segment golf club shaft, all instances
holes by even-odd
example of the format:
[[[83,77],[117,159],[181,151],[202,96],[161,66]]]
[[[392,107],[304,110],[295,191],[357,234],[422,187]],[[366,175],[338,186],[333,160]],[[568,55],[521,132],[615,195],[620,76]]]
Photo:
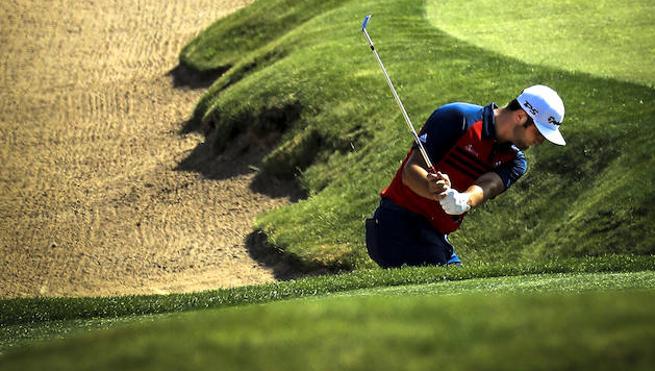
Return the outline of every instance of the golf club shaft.
[[[434,172],[435,170],[423,145],[419,138],[399,96],[387,72],[370,36],[367,31],[367,26],[371,16],[370,14],[364,18],[362,25],[362,30],[367,41],[386,79],[388,85],[400,109],[410,131],[411,132],[423,158],[429,170]]]

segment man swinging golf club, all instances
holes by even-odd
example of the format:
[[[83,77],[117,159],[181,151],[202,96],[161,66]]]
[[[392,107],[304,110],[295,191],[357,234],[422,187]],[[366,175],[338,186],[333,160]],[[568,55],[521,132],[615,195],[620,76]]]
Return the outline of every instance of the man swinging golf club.
[[[559,128],[564,116],[564,105],[557,93],[547,86],[537,85],[525,89],[505,107],[499,107],[494,103],[482,106],[466,103],[449,103],[435,110],[417,135],[366,30],[369,16],[364,19],[362,29],[380,65],[394,96],[415,139],[414,146],[410,149],[391,182],[381,193],[381,201],[372,218],[366,221],[366,243],[370,257],[382,267],[398,267],[403,265],[448,264],[460,265],[461,261],[448,239],[448,235],[458,229],[468,211],[505,191],[527,171],[527,161],[523,151],[534,145],[540,144],[546,139],[554,144],[566,145]]]

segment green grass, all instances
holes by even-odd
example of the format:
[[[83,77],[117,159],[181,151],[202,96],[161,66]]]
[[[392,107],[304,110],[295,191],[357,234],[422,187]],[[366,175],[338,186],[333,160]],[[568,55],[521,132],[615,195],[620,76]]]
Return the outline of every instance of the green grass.
[[[89,332],[99,334],[113,328],[133,324],[157,323],[166,318],[177,318],[181,312],[210,310],[231,307],[241,308],[248,305],[303,298],[315,300],[329,296],[408,296],[476,294],[482,296],[490,294],[600,291],[634,289],[652,289],[655,285],[655,260],[647,257],[614,257],[568,260],[547,264],[487,265],[457,269],[441,267],[408,268],[387,270],[366,270],[337,275],[327,275],[267,285],[244,287],[191,294],[179,294],[152,296],[95,298],[45,298],[0,300],[0,353],[35,343],[46,342]]]
[[[0,325],[0,366],[1,364],[1,356],[8,352],[35,344],[43,344],[86,334],[91,334],[95,335],[106,332],[111,329],[132,325],[155,323],[164,319],[180,316],[176,311],[171,313],[140,315],[127,315],[122,317],[108,318],[86,318],[66,320],[56,320],[38,323],[6,325]]]
[[[399,112],[359,29],[364,14],[374,13],[369,30],[411,116],[419,126],[436,106],[453,101],[505,104],[528,85],[540,83],[554,87],[564,99],[568,111],[562,131],[570,144],[563,148],[547,145],[528,151],[530,170],[510,191],[471,213],[461,230],[450,237],[467,263],[490,261],[523,262],[618,253],[644,255],[655,253],[655,186],[654,131],[646,129],[655,116],[655,92],[652,88],[620,80],[638,81],[607,70],[595,70],[591,62],[586,73],[518,60],[477,42],[458,39],[434,26],[444,18],[435,15],[453,7],[450,3],[411,1],[328,2],[319,11],[297,14],[289,24],[275,24],[270,7],[282,7],[283,1],[258,2],[223,22],[216,23],[191,44],[216,46],[186,48],[181,57],[185,63],[209,68],[228,64],[234,67],[214,83],[198,105],[193,119],[215,127],[206,140],[218,153],[240,135],[279,139],[260,164],[264,173],[297,178],[309,195],[307,199],[259,216],[256,226],[265,232],[270,243],[307,266],[352,269],[372,267],[363,245],[363,220],[376,208],[378,190],[387,185],[411,142]],[[596,20],[611,17],[638,23],[652,15],[644,11],[650,4],[597,6],[587,22],[578,22],[581,13],[567,10],[577,4],[546,1],[537,5],[553,11],[559,22],[576,25],[558,28],[558,45],[579,65],[590,59],[580,46],[584,40],[574,35],[599,34]],[[645,47],[631,49],[631,57],[620,65],[637,79],[655,71],[650,61],[655,38],[643,27],[618,27],[614,21],[603,29],[617,39],[639,40]],[[533,17],[513,17],[509,10],[497,35],[535,21]],[[262,19],[264,30],[271,30],[253,46],[246,46],[253,18]],[[483,2],[473,2],[489,9],[485,12],[467,12],[466,23],[488,25],[488,12],[498,9]],[[599,65],[610,63],[617,49],[598,48],[592,60]],[[305,2],[288,12],[305,10],[322,2]],[[545,44],[534,50],[550,52],[554,44]],[[539,35],[550,33],[546,27]]]
[[[603,0],[599,1],[579,0],[529,2],[514,6],[500,0],[481,0],[464,2],[451,0],[428,1],[427,16],[433,25],[458,39],[471,43],[481,48],[494,51],[531,64],[542,65],[574,72],[580,72],[642,84],[655,88],[655,69],[652,62],[655,52],[655,3],[647,0]]]
[[[476,278],[529,275],[535,274],[575,273],[632,272],[655,270],[655,259],[650,257],[609,256],[601,258],[571,259],[556,260],[546,263],[504,263],[472,265],[459,269],[450,267],[423,267],[385,270],[379,269],[362,270],[344,274],[319,276],[264,285],[250,286],[188,294],[86,298],[40,298],[0,300],[0,326],[37,323],[61,320],[68,320],[92,318],[112,318],[125,316],[154,314],[258,303],[287,299],[320,295],[359,289],[435,283],[443,281],[458,281]]]
[[[649,369],[655,357],[651,348],[655,335],[651,305],[655,299],[655,291],[630,291],[567,295],[559,293],[474,295],[466,294],[453,296],[421,295],[407,297],[382,295],[307,299],[189,313],[151,323],[136,324],[47,344],[39,344],[8,353],[0,358],[0,365],[6,370],[59,369],[171,369],[182,370],[213,369],[327,370],[340,369],[373,369],[377,370],[420,369],[472,370],[487,369],[587,369],[610,370],[622,368]]]
[[[462,4],[462,18],[450,2],[422,1],[259,1],[210,27],[180,53],[181,64],[199,71],[228,69],[212,86],[194,111],[194,121],[215,127],[206,140],[219,152],[244,133],[277,143],[261,161],[262,172],[282,177],[296,177],[310,195],[307,199],[259,217],[258,224],[273,244],[305,265],[356,271],[271,284],[186,294],[92,298],[43,298],[0,300],[0,369],[321,369],[651,369],[653,361],[655,278],[653,136],[648,127],[655,115],[651,65],[653,40],[647,3],[624,4],[601,2],[587,18],[567,9],[592,3],[547,1],[539,4],[564,26],[557,28],[557,45],[545,43],[539,51],[566,50],[556,67],[513,45],[492,45],[480,38],[496,2],[476,1],[485,12],[469,12],[470,3]],[[505,103],[527,85],[541,82],[555,87],[566,101],[567,115],[563,129],[568,147],[545,146],[529,151],[530,172],[509,192],[472,213],[461,231],[452,236],[467,265],[463,268],[426,267],[385,270],[373,269],[363,247],[363,219],[374,209],[379,189],[387,184],[411,141],[373,58],[358,30],[364,14],[375,14],[369,29],[414,122],[420,124],[437,105],[456,100]],[[506,11],[491,41],[535,23],[537,15],[513,17],[517,10]],[[636,40],[647,47],[634,49],[630,43],[606,50],[597,23],[612,18],[602,30],[619,40]],[[597,51],[593,61],[586,61],[579,35]],[[460,24],[472,30],[463,37],[448,28]],[[630,58],[614,63],[616,52],[630,53]],[[545,26],[534,37],[555,33]]]
[[[574,293],[588,291],[606,291],[632,289],[655,289],[655,273],[651,271],[628,273],[572,273],[542,274],[487,278],[470,279],[459,281],[447,281],[425,284],[380,287],[342,292],[333,294],[344,296],[374,295],[405,296],[438,295],[442,296],[447,295],[476,294],[482,296],[503,293],[520,293],[567,292]]]
[[[611,291],[633,289],[653,289],[655,285],[655,271],[643,271],[641,272],[607,273],[556,273],[469,279],[456,281],[448,280],[424,284],[410,284],[395,286],[386,285],[346,291],[330,291],[310,296],[308,300],[321,300],[327,297],[376,296],[446,296],[472,294],[483,296],[505,294],[572,293]],[[180,312],[172,311],[168,313],[158,314],[128,315],[122,317],[69,319],[34,323],[22,323],[3,326],[0,332],[0,353],[34,343],[47,342],[88,333],[94,333],[133,324],[156,323],[166,319],[180,317]],[[246,303],[240,306],[250,305]]]
[[[258,49],[282,37],[291,29],[300,25],[319,14],[324,13],[344,1],[337,0],[319,1],[305,0],[281,0],[272,2],[261,1],[255,6],[246,7],[236,14],[231,15],[218,21],[182,49],[180,56],[180,62],[186,66],[199,71],[206,71],[221,67],[230,67],[242,61],[245,54],[249,51]]]

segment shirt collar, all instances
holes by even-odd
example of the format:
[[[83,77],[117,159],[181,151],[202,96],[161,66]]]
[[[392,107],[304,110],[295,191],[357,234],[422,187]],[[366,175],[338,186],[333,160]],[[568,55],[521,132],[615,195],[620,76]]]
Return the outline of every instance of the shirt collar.
[[[483,130],[482,129],[483,138],[491,138],[496,139],[495,128],[496,123],[495,122],[494,109],[499,107],[493,102],[482,108]]]

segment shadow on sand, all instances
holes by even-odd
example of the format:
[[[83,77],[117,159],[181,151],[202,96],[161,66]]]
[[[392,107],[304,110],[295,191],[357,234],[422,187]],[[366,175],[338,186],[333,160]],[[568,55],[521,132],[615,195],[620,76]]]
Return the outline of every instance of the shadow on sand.
[[[288,197],[291,203],[308,197],[306,193],[300,186],[295,178],[281,178],[270,175],[260,170],[262,159],[270,151],[270,147],[253,144],[243,136],[239,136],[222,152],[217,154],[211,142],[206,141],[200,144],[185,158],[178,165],[175,170],[197,172],[207,179],[218,180],[226,179],[255,172],[256,174],[249,187],[253,192],[266,195],[273,198]]]
[[[304,263],[288,254],[286,254],[269,244],[265,233],[260,230],[255,230],[246,237],[246,246],[251,257],[257,261],[272,269],[276,279],[281,280],[288,280],[331,273],[335,273],[324,267],[310,266]]]
[[[260,170],[263,158],[275,148],[282,134],[292,121],[297,120],[300,114],[300,108],[294,105],[282,109],[263,112],[258,118],[244,118],[249,125],[238,125],[249,129],[232,133],[227,140],[223,140],[217,145],[217,131],[212,122],[204,124],[194,119],[181,123],[181,136],[193,131],[205,134],[205,142],[199,144],[178,164],[175,170],[199,173],[204,178],[214,180],[222,180],[252,173],[257,173],[248,187],[254,192],[276,198],[287,197],[292,203],[308,197],[294,176],[277,177]],[[249,254],[256,261],[272,269],[276,278],[282,280],[292,279],[310,275],[316,275],[329,272],[323,267],[310,267],[268,243],[265,233],[260,230],[255,230],[245,237],[245,244]],[[208,87],[219,77],[228,70],[230,66],[201,73],[196,72],[182,65],[179,65],[169,73],[174,87],[182,89],[187,88],[196,89]],[[257,120],[260,124],[265,123],[259,128],[252,129],[252,122]]]
[[[200,72],[188,67],[183,64],[178,64],[177,66],[168,72],[168,74],[172,79],[173,87],[180,89],[184,88],[193,89],[203,89],[207,88],[213,84],[213,82],[221,76],[231,68],[231,66],[223,66],[205,71]]]

